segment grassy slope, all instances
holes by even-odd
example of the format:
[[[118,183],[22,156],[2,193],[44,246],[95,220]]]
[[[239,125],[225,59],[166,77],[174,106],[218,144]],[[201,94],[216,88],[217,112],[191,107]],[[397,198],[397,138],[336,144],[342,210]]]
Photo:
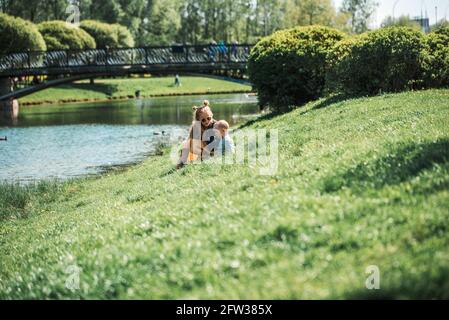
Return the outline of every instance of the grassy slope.
[[[194,93],[223,92],[250,91],[252,87],[237,83],[209,78],[197,77],[181,77],[182,87],[176,87],[173,85],[174,81],[174,77],[164,77],[160,78],[140,78],[118,79],[97,79],[92,87],[88,81],[81,81],[74,84],[59,86],[35,93],[20,100],[22,102],[39,102],[43,101],[50,102],[67,100],[100,99],[107,99],[110,97],[121,97],[134,96],[136,90],[141,90],[142,96]]]
[[[449,234],[448,230],[449,210],[449,90],[441,90],[398,94],[340,102],[319,101],[279,117],[257,121],[249,128],[280,128],[280,164],[278,173],[273,177],[259,176],[253,167],[241,166],[218,167],[210,165],[191,166],[174,173],[167,157],[153,157],[135,168],[92,180],[72,182],[61,187],[50,185],[25,197],[22,213],[28,218],[4,220],[0,225],[0,298],[70,297],[99,298],[347,298],[383,297],[449,298]],[[377,264],[381,273],[381,290],[374,292],[365,289],[365,267]],[[75,264],[82,269],[80,289],[72,293],[64,288],[67,267]]]

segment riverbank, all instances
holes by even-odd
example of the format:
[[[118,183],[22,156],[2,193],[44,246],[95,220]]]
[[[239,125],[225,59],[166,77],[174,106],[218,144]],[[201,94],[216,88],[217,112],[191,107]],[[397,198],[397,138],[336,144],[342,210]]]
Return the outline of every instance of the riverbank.
[[[245,84],[212,78],[189,76],[187,77],[181,77],[181,87],[174,86],[174,80],[172,77],[150,78],[101,79],[96,79],[92,86],[87,80],[76,82],[72,84],[63,85],[45,90],[20,99],[20,105],[27,106],[46,104],[59,104],[85,102],[98,102],[105,101],[135,99],[135,93],[139,90],[142,98],[207,94],[246,93],[251,93],[251,86]]]
[[[245,165],[219,166],[209,164],[190,166],[176,172],[167,153],[121,172],[111,172],[97,178],[76,180],[62,184],[45,183],[24,188],[1,186],[0,201],[2,215],[0,225],[0,298],[46,298],[119,299],[123,298],[174,299],[273,299],[368,298],[448,298],[449,218],[449,132],[446,127],[449,114],[449,90],[432,90],[341,101],[335,99],[321,100],[280,116],[265,116],[246,125],[243,129],[279,129],[279,168],[274,176],[260,176],[256,168]],[[366,290],[366,267],[376,265],[380,272],[380,290]],[[67,289],[67,279],[79,279],[79,286],[71,290]]]

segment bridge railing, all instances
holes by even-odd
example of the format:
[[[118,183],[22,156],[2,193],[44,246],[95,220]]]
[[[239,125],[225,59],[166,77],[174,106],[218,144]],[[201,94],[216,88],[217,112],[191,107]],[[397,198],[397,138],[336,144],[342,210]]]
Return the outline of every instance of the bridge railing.
[[[0,57],[0,74],[9,71],[29,70],[32,69],[90,67],[95,66],[120,66],[153,65],[192,64],[200,64],[223,63],[229,64],[236,63],[246,63],[252,46],[250,45],[205,45],[201,46],[179,45],[162,47],[124,48],[89,49],[81,50],[31,51],[27,52],[9,54]]]

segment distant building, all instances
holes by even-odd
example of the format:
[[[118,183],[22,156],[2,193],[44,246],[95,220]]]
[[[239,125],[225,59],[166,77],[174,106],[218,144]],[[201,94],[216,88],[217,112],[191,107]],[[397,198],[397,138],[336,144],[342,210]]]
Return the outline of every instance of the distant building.
[[[427,18],[420,17],[417,17],[410,19],[420,25],[423,32],[428,33],[430,32],[430,23],[429,18],[425,17]]]

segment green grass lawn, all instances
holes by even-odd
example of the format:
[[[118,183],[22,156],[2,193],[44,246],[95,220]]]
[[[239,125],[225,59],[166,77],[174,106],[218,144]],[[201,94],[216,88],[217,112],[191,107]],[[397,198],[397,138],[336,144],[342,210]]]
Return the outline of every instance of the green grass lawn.
[[[260,176],[255,168],[246,165],[220,166],[208,164],[187,167],[175,172],[167,155],[150,158],[141,164],[121,172],[112,172],[101,177],[59,184],[47,183],[25,189],[4,186],[0,194],[2,218],[0,225],[0,298],[187,298],[224,299],[395,298],[449,298],[449,90],[433,90],[342,101],[337,99],[321,100],[278,117],[265,117],[246,126],[243,130],[256,128],[279,129],[279,170],[275,176]],[[374,264],[380,268],[380,290],[370,291],[365,288],[365,268]],[[79,268],[79,290],[71,291],[64,287],[72,266]]]
[[[99,100],[117,97],[121,97],[134,96],[136,90],[141,90],[141,95],[145,96],[181,94],[197,94],[220,92],[236,92],[251,91],[251,87],[243,84],[211,78],[186,76],[181,78],[181,87],[174,87],[174,77],[146,78],[104,79],[96,79],[94,85],[91,85],[88,80],[51,88],[32,94],[19,100],[23,103],[48,102],[60,102],[74,100],[80,101],[87,100]]]

